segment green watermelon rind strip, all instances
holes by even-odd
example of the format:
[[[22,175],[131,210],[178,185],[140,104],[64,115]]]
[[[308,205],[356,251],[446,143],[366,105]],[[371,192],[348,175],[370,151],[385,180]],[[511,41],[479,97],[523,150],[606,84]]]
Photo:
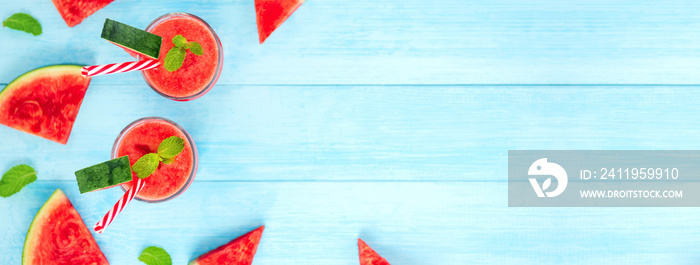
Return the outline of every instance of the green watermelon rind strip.
[[[111,19],[106,19],[102,30],[101,37],[102,38],[120,47],[147,57],[153,59],[158,59],[162,43],[162,37],[154,34]]]
[[[110,188],[119,185],[129,182],[133,180],[129,156],[124,156],[103,162],[89,167],[84,168],[75,172],[76,180],[81,194]]]
[[[57,189],[49,198],[43,206],[39,210],[29,227],[25,241],[23,249],[22,260],[22,264],[25,264],[25,259],[28,259],[28,256],[32,253],[27,253],[30,251],[30,247],[38,238],[33,237],[33,228],[39,217],[43,215],[47,211],[51,208],[50,206],[59,202],[63,200],[68,200],[64,193],[61,189]]]

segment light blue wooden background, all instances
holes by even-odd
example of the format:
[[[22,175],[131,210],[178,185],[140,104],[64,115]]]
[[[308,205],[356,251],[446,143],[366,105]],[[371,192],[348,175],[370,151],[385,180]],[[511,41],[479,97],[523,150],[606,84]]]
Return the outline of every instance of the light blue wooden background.
[[[14,196],[0,200],[0,264],[19,264],[25,234],[34,214],[56,188],[64,189],[90,227],[122,194],[117,188],[79,196],[73,171],[107,159],[114,139],[124,126],[139,117],[155,115],[176,120],[194,136],[201,158],[195,182],[181,198],[162,204],[133,203],[97,241],[112,264],[139,264],[136,258],[144,247],[157,244],[170,252],[176,264],[181,264],[262,224],[267,225],[254,264],[357,264],[356,237],[361,237],[394,264],[696,264],[700,262],[700,211],[693,208],[507,208],[507,149],[700,149],[700,73],[700,2],[675,0],[468,1],[464,0],[309,0],[262,45],[258,45],[253,0],[217,1],[173,1],[118,0],[73,28],[67,28],[49,0],[2,1],[1,18],[22,10],[36,16],[45,28],[40,37],[0,28],[0,86],[27,70],[53,63],[99,64],[129,60],[130,56],[98,37],[106,16],[142,28],[159,15],[176,10],[197,14],[212,24],[224,43],[225,64],[219,84],[207,95],[193,102],[172,102],[150,91],[137,72],[94,78],[66,147],[0,126],[0,172],[18,163],[28,163],[39,171],[39,180]]]

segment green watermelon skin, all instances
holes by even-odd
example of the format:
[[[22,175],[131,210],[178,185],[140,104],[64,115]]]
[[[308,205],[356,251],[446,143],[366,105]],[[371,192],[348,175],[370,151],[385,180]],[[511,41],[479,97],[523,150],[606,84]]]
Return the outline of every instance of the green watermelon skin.
[[[387,260],[382,257],[375,251],[371,248],[362,240],[358,238],[358,243],[359,255],[360,265],[390,265]]]
[[[75,172],[77,183],[81,194],[84,193],[110,188],[133,180],[130,162],[128,156],[123,156],[118,158],[114,159],[79,170]]]
[[[272,33],[276,29],[287,20],[296,9],[303,4],[305,0],[255,0],[256,17],[259,35],[259,41],[261,45]]]
[[[22,265],[109,265],[107,260],[80,216],[62,190],[57,189],[38,212],[31,224],[25,240],[22,258]]]
[[[69,27],[72,27],[79,24],[86,18],[115,0],[52,0],[53,3],[61,16]]]
[[[158,59],[160,52],[162,41],[162,37],[140,29],[110,19],[106,19],[100,37],[124,49],[131,54],[139,54],[152,59]]]
[[[252,264],[253,259],[260,241],[265,226],[263,226],[251,231],[244,235],[237,238],[230,242],[204,254],[189,263],[189,265],[248,265]]]
[[[63,144],[67,143],[71,131],[84,96],[91,79],[81,75],[81,66],[75,65],[55,65],[37,69],[24,74],[7,85],[0,93],[0,123],[7,126]]]

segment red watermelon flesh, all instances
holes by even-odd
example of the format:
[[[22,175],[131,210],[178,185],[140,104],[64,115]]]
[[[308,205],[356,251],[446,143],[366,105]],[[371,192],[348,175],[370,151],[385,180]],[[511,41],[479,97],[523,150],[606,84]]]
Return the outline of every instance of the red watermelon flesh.
[[[109,265],[107,260],[80,216],[64,193],[58,188],[39,211],[30,226],[25,242],[22,258],[22,265]]]
[[[189,265],[247,265],[251,265],[265,226],[262,226],[254,230],[253,230],[246,234],[237,238],[230,242],[204,254],[189,263]]]
[[[52,0],[55,6],[62,17],[68,26],[71,27],[81,23],[83,20],[97,11],[102,8],[114,1],[115,0]]]
[[[73,65],[56,65],[41,68],[31,71],[19,77],[6,86],[0,93],[0,123],[7,126],[63,144],[67,142],[85,93],[90,82],[90,78],[81,76],[81,66]]]
[[[277,29],[305,0],[255,0],[255,6],[257,17],[257,23],[259,35],[259,40],[261,44],[271,35],[273,31]]]
[[[358,238],[359,257],[361,265],[390,265],[387,260],[383,258],[376,252],[371,248],[362,240]]]

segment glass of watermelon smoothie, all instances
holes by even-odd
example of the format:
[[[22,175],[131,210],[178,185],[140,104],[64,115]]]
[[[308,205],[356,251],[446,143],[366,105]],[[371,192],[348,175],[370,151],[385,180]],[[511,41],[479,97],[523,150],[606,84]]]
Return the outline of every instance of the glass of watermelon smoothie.
[[[200,18],[194,15],[186,13],[170,13],[157,18],[145,30],[163,38],[159,57],[161,65],[153,69],[142,71],[143,78],[155,92],[167,98],[178,101],[187,101],[196,99],[207,93],[216,83],[220,75],[223,64],[223,48],[217,35],[210,25]],[[201,44],[204,51],[203,55],[198,56],[188,52],[181,68],[173,72],[167,71],[164,67],[164,60],[168,51],[173,47],[172,38],[177,35],[181,35],[189,41],[195,41]]]
[[[135,198],[141,201],[154,203],[167,201],[180,195],[189,187],[195,176],[198,164],[198,155],[196,146],[192,138],[181,126],[170,120],[159,117],[144,117],[133,122],[124,128],[115,141],[112,151],[112,158],[128,155],[132,167],[144,154],[155,153],[162,140],[172,136],[177,136],[185,139],[185,145],[183,151],[175,157],[175,161],[170,164],[160,164],[156,171],[145,179],[145,185]],[[132,182],[128,182],[121,186],[125,191],[131,188]],[[132,179],[137,180],[135,172]]]

